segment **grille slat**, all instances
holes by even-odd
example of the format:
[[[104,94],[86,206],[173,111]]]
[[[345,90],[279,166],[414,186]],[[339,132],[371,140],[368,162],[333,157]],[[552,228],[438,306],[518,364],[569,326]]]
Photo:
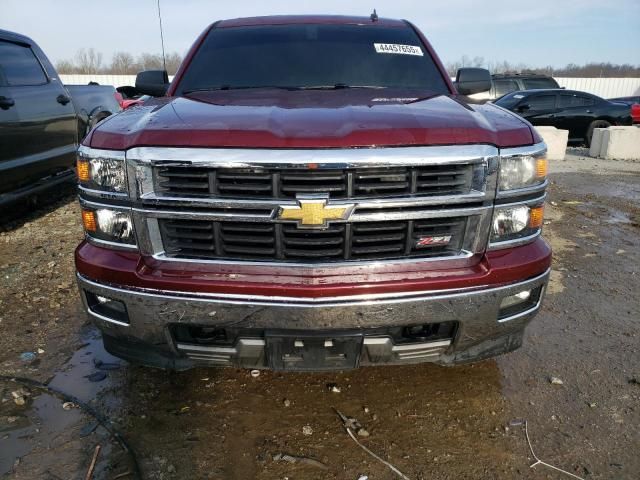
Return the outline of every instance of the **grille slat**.
[[[346,224],[334,224],[323,230],[303,230],[291,224],[273,224],[221,221],[163,219],[159,222],[166,255],[176,258],[193,258],[239,260],[328,262],[350,260],[389,259],[413,257],[449,256],[460,253],[467,217],[425,219],[413,221],[357,222]],[[431,245],[417,246],[418,241],[431,237],[451,236],[447,245]]]
[[[473,176],[473,164],[461,164],[459,165],[436,165],[396,167],[369,167],[337,169],[249,168],[240,169],[232,168],[209,168],[182,166],[156,167],[156,190],[159,195],[166,197],[188,195],[206,197],[285,199],[295,198],[296,194],[309,194],[318,193],[329,194],[330,198],[371,198],[404,195],[418,195],[422,196],[463,194],[471,191]]]

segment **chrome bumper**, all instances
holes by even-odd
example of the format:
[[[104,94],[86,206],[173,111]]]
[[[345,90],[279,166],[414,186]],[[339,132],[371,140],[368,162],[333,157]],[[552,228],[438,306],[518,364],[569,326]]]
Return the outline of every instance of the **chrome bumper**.
[[[259,330],[284,330],[310,334],[323,331],[330,338],[332,332],[349,331],[362,333],[362,342],[358,365],[401,364],[430,361],[445,364],[460,363],[478,360],[516,349],[521,345],[523,330],[540,308],[549,275],[547,271],[539,276],[520,282],[494,288],[480,287],[472,289],[316,299],[185,293],[127,289],[117,286],[100,284],[78,275],[78,281],[84,305],[93,321],[113,345],[124,345],[114,354],[147,363],[144,356],[135,354],[135,350],[149,348],[176,363],[162,363],[171,368],[186,368],[197,365],[224,365],[248,368],[268,368],[265,338],[239,338],[232,346],[212,346],[176,342],[170,332],[169,325],[181,324],[225,328],[238,328]],[[458,322],[455,338],[434,341],[396,344],[391,337],[377,335],[367,335],[367,331],[378,328],[447,322]],[[94,312],[89,306],[85,291],[123,302],[127,308],[129,323],[119,322]],[[538,301],[529,308],[511,316],[499,318],[500,305],[503,298],[525,290],[533,290],[542,287]]]

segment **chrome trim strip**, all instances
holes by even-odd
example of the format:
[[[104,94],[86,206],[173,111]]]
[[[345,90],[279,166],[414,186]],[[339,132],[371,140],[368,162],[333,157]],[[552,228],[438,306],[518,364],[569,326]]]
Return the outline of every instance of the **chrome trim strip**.
[[[200,345],[184,343],[176,343],[176,347],[180,350],[199,351],[204,352],[227,353],[236,353],[237,349],[233,346],[229,347],[219,346],[212,346]],[[265,346],[267,342],[263,339],[259,338],[248,337],[244,337],[238,340],[240,340],[249,346]]]
[[[509,148],[504,148],[500,149],[500,157],[506,157],[526,155],[544,155],[547,151],[547,147],[544,141],[533,145],[517,147]]]
[[[141,214],[148,218],[173,219],[212,220],[210,221],[221,220],[230,220],[244,222],[271,222],[276,209],[271,210],[264,214],[244,214],[236,210],[231,212],[222,210],[216,211],[180,211],[154,210],[142,208],[133,208],[132,211],[137,214]]]
[[[205,206],[211,208],[246,208],[250,209],[271,208],[297,204],[295,199],[250,199],[244,200],[240,199],[208,197],[171,197],[159,196],[154,193],[146,193],[140,197],[146,207],[158,205],[163,208]],[[487,201],[487,195],[482,191],[472,189],[471,193],[456,195],[430,196],[420,196],[412,197],[408,196],[381,198],[369,198],[331,199],[330,205],[338,205],[345,203],[356,203],[359,208],[403,208],[407,207],[456,204]]]
[[[78,148],[77,152],[79,156],[89,158],[104,158],[122,160],[124,161],[126,158],[126,152],[121,150],[117,150],[95,149],[82,145]]]
[[[78,199],[81,206],[85,206],[89,208],[96,209],[106,209],[126,211],[130,211],[132,210],[130,206],[126,206],[118,205],[108,204],[97,202],[83,198],[83,197],[79,196]]]
[[[93,197],[97,197],[101,199],[124,200],[129,199],[129,193],[125,192],[114,192],[92,189],[83,186],[79,183],[78,188],[80,193]]]
[[[503,191],[497,191],[496,199],[511,198],[511,197],[522,196],[545,191],[549,184],[548,179],[545,179],[543,183],[523,188]]]
[[[85,239],[90,243],[94,245],[102,247],[106,247],[117,250],[136,251],[138,250],[138,246],[135,244],[129,244],[109,241],[96,238],[85,232]]]
[[[99,314],[95,312],[89,307],[87,309],[87,313],[91,316],[100,320],[114,324],[120,326],[127,327],[131,326],[128,323],[122,322],[103,315]]]
[[[133,288],[121,288],[92,281],[77,272],[79,281],[92,286],[122,293],[129,293],[142,296],[177,300],[184,299],[207,302],[214,301],[218,303],[238,305],[274,306],[281,305],[289,307],[319,307],[317,308],[351,305],[370,305],[380,303],[384,304],[409,302],[419,300],[439,300],[476,294],[489,294],[543,280],[549,275],[551,269],[547,269],[544,273],[526,280],[497,287],[487,288],[487,284],[461,289],[456,289],[410,292],[396,292],[385,294],[369,294],[335,297],[310,298],[275,296],[246,295],[232,294],[214,294],[198,292],[182,292],[162,290]]]
[[[509,240],[498,242],[489,243],[487,249],[489,251],[515,247],[530,243],[536,239],[541,236],[541,229],[538,229],[536,233],[528,236]]]
[[[301,263],[286,261],[266,261],[262,262],[258,261],[228,260],[221,259],[217,260],[195,259],[177,258],[165,256],[163,250],[151,256],[155,259],[165,262],[200,264],[208,264],[225,265],[274,267],[310,269],[309,270],[324,268],[343,268],[350,267],[354,268],[369,267],[379,265],[401,265],[409,263],[414,264],[419,264],[431,262],[447,262],[446,266],[450,268],[454,268],[458,265],[453,261],[466,261],[473,257],[475,254],[469,251],[463,250],[460,254],[456,255],[436,257],[410,258],[406,258],[382,260],[360,260],[340,261],[320,263]]]
[[[544,194],[538,197],[532,199],[516,202],[506,203],[497,205],[496,204],[494,208],[495,210],[508,208],[512,207],[526,205],[524,206],[529,206],[534,205],[543,204],[547,196],[546,191]]]
[[[405,211],[400,210],[392,212],[362,213],[358,213],[358,207],[356,207],[355,213],[350,216],[349,223],[360,221],[381,221],[423,219],[441,218],[448,217],[481,215],[491,211],[492,207],[488,206],[486,207],[466,208],[442,210],[431,210]]]
[[[309,163],[317,164],[318,168],[331,167],[347,168],[351,166],[404,166],[437,164],[486,163],[488,157],[498,157],[498,149],[490,145],[458,145],[451,146],[364,148],[296,149],[196,148],[138,147],[126,151],[126,158],[144,164],[167,163],[224,168],[243,168],[260,166],[295,167],[306,168]]]
[[[441,210],[422,210],[407,212],[402,210],[393,212],[358,213],[358,209],[370,208],[358,202],[355,211],[348,220],[332,220],[331,223],[352,223],[358,221],[376,221],[422,219],[480,215],[491,210],[492,206],[469,208],[464,208]],[[241,222],[257,222],[262,221],[280,223],[273,220],[276,207],[267,214],[243,214],[238,211],[230,212],[222,210],[217,212],[205,211],[180,211],[158,210],[143,208],[135,208],[131,209],[134,213],[142,214],[149,218],[208,220],[221,220],[230,219]],[[330,207],[345,205],[353,205],[353,202],[336,202],[329,203]],[[296,206],[295,201],[278,204],[280,206]],[[385,208],[380,205],[373,208]]]

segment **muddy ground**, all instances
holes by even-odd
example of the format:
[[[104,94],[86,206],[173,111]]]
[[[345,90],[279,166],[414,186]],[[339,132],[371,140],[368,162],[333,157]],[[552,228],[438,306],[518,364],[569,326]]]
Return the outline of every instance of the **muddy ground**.
[[[173,373],[132,366],[109,356],[102,348],[98,332],[86,323],[73,281],[73,249],[82,236],[77,205],[73,195],[63,196],[50,206],[3,223],[0,234],[0,375],[35,378],[88,403],[127,439],[146,479],[356,479],[365,474],[372,480],[397,478],[391,471],[361,450],[346,434],[332,407],[358,418],[371,435],[361,442],[413,479],[557,479],[570,477],[540,465],[530,468],[533,461],[521,422],[527,420],[534,450],[541,459],[585,479],[635,479],[640,477],[640,164],[588,159],[576,152],[565,161],[553,163],[544,235],[554,248],[554,271],[543,311],[529,327],[524,347],[514,353],[475,365],[449,368],[432,365],[368,368],[343,373],[289,374],[263,372],[255,379],[247,371],[202,369]],[[36,388],[0,381],[0,476],[16,479],[84,479],[99,444],[94,479],[134,478],[131,458],[93,418],[71,403]],[[280,453],[311,458],[324,463],[327,467],[273,460]],[[341,388],[339,394],[328,390],[330,382]],[[556,376],[563,384],[550,382]],[[310,426],[311,435],[302,434]]]

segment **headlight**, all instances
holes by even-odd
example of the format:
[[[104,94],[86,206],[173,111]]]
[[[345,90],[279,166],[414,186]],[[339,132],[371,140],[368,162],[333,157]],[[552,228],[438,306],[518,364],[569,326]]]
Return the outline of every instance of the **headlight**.
[[[530,236],[539,232],[543,221],[543,205],[532,206],[524,205],[501,207],[496,207],[494,211],[492,233],[491,241],[492,243],[518,239]]]
[[[500,159],[499,185],[499,191],[507,191],[529,187],[544,183],[547,175],[547,160],[544,155],[545,151],[543,150],[539,154],[506,156]]]
[[[124,155],[125,152],[93,149],[82,146],[78,151],[77,168],[77,173],[80,183],[83,187],[95,190],[118,193],[127,193],[127,186],[126,169]]]
[[[135,245],[135,239],[131,215],[129,211],[107,208],[94,208],[83,206],[82,213],[83,226],[87,234],[94,239],[105,241],[131,245]]]

